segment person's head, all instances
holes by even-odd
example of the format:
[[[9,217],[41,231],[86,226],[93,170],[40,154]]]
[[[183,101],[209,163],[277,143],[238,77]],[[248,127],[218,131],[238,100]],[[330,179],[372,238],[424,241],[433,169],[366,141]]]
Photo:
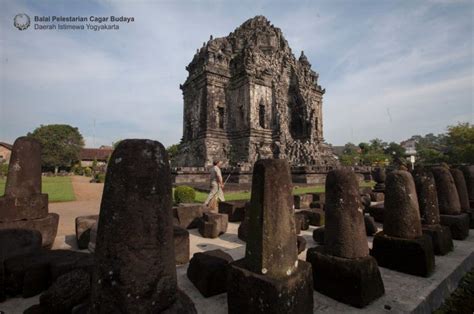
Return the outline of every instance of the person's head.
[[[213,163],[214,166],[218,166],[220,168],[222,165],[222,161],[220,160],[214,160]]]

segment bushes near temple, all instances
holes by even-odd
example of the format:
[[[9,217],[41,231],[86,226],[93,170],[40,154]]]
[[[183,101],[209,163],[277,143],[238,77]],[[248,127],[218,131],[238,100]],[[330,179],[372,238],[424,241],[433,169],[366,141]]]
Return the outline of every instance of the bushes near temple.
[[[179,186],[175,188],[174,193],[174,197],[175,203],[190,203],[194,202],[196,196],[196,192],[195,191],[192,187],[186,186]]]

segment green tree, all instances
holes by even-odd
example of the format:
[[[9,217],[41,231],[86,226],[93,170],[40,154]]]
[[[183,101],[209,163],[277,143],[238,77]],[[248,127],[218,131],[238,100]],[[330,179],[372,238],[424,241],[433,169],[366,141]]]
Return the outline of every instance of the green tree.
[[[374,139],[367,143],[363,142],[359,144],[361,151],[361,164],[371,166],[384,165],[388,161],[392,160],[390,156],[385,155],[384,149],[388,144],[380,139]]]
[[[174,144],[172,145],[167,147],[166,150],[168,154],[169,159],[171,162],[178,153],[179,148],[179,144]]]
[[[377,138],[370,140],[370,149],[373,151],[381,152],[382,151],[388,146],[388,144],[382,140],[378,138]]]
[[[361,160],[361,148],[354,144],[349,142],[349,143],[345,144],[343,152],[340,158],[340,161],[342,165],[349,166],[359,165]]]
[[[424,136],[416,135],[411,138],[416,141],[417,163],[422,164],[435,164],[447,161],[445,153],[446,149],[446,139],[443,134],[435,135],[433,133],[429,133]]]
[[[448,126],[448,131],[445,137],[446,151],[447,160],[451,163],[474,163],[474,125],[467,123],[459,123],[454,126]]]
[[[42,125],[34,130],[33,132],[26,134],[30,137],[37,139],[42,144],[42,165],[45,170],[54,169],[56,173],[59,168],[68,168],[78,161],[80,152],[84,144],[83,138],[78,129],[68,125],[53,124],[55,125]]]

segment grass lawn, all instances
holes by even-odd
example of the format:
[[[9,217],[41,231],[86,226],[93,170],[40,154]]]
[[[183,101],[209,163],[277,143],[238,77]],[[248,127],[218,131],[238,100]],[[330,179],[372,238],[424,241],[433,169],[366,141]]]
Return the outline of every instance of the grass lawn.
[[[321,193],[325,191],[325,187],[322,185],[318,186],[302,187],[297,187],[293,189],[293,195],[297,195],[309,193]],[[225,198],[227,201],[242,200],[250,200],[251,192],[230,192],[225,194]],[[208,193],[204,193],[202,192],[196,191],[196,202],[203,203],[207,199]],[[364,181],[359,184],[360,187],[373,187],[375,183],[373,182],[366,182]],[[224,191],[225,193],[225,188]]]
[[[57,202],[74,201],[75,197],[70,177],[42,177],[42,192],[49,194],[49,202]],[[0,179],[0,197],[4,194],[6,179]]]

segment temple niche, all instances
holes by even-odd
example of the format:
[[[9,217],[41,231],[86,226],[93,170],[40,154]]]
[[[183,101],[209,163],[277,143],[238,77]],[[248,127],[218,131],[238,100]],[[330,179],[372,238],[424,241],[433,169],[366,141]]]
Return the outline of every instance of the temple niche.
[[[212,38],[197,51],[192,61],[186,68],[189,73],[187,80],[181,86],[184,98],[184,110],[183,133],[179,153],[175,161],[175,166],[186,167],[201,167],[210,165],[214,159],[222,159],[229,165],[252,165],[258,159],[272,158],[287,159],[292,166],[331,166],[337,163],[329,146],[324,143],[322,119],[322,99],[325,91],[318,83],[318,74],[311,69],[311,65],[302,51],[298,60],[293,54],[280,29],[275,27],[263,16],[257,16],[248,20],[226,37]]]

